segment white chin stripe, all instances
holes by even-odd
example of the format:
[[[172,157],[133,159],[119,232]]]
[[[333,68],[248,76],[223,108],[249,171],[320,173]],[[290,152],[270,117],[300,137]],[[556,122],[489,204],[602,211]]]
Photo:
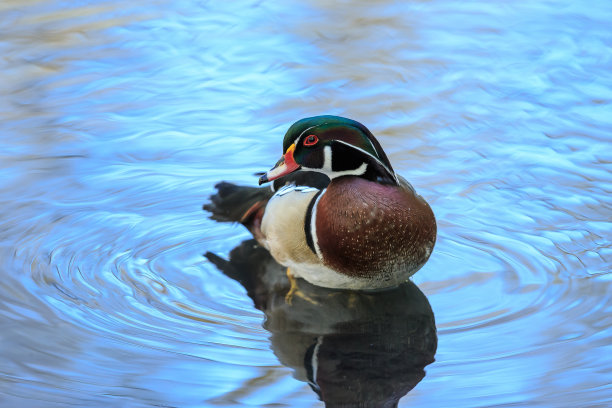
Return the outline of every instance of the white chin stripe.
[[[368,164],[364,162],[363,164],[356,169],[352,170],[336,171],[331,172],[327,175],[331,178],[337,178],[337,177],[349,175],[360,176],[366,173]]]
[[[324,164],[324,168],[311,168],[303,166],[302,165],[302,169],[312,171],[318,172],[322,173],[326,175],[331,179],[336,178],[342,176],[350,175],[359,176],[366,174],[368,164],[364,162],[357,168],[352,170],[336,171],[332,171],[330,165],[328,169],[325,162]]]
[[[324,159],[322,171],[327,174],[333,173],[332,172],[332,149],[330,145],[324,147]]]

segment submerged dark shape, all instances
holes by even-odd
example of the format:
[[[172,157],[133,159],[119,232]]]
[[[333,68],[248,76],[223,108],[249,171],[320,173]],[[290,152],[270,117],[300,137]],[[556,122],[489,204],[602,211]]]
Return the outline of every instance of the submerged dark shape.
[[[428,300],[415,284],[409,281],[391,289],[373,292],[327,289],[299,280],[299,291],[294,294],[290,303],[285,300],[291,286],[284,267],[275,262],[271,255],[254,240],[247,240],[231,251],[229,261],[210,253],[204,255],[226,275],[242,284],[258,309],[266,313],[264,328],[271,332],[271,347],[281,363],[293,369],[295,378],[309,383],[327,407],[395,407],[400,399],[420,382],[425,374],[424,367],[434,361],[437,344],[437,337],[434,316]]]
[[[433,249],[436,238],[436,221],[431,208],[406,180],[396,174],[380,144],[368,129],[360,123],[347,118],[326,115],[302,119],[293,124],[284,136],[283,155],[273,168],[260,177],[260,184],[274,180],[273,189],[237,186],[229,183],[221,183],[216,186],[218,191],[204,207],[216,220],[240,222],[250,230],[257,241],[269,251],[276,261],[290,268],[292,274],[318,286],[346,289],[382,289],[396,286],[404,282],[425,264]]]

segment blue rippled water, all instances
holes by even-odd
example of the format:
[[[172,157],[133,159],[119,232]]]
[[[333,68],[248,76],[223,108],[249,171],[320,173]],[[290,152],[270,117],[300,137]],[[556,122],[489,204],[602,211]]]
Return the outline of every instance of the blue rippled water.
[[[420,373],[398,406],[455,407],[527,406],[532,407],[602,407],[612,404],[612,36],[612,4],[606,1],[464,2],[445,0],[422,2],[233,1],[74,2],[5,0],[0,7],[0,313],[0,407],[92,407],[323,406],[320,395],[288,353],[273,311],[255,305],[244,287],[203,254],[209,252],[224,258],[250,234],[240,226],[213,222],[200,210],[218,180],[256,185],[253,173],[268,169],[279,157],[283,132],[298,118],[326,113],[352,117],[367,125],[380,140],[397,172],[407,178],[432,206],[438,221],[438,242],[429,263],[412,278],[419,289],[406,288],[423,313],[434,313],[437,330],[436,360]],[[431,352],[431,326],[414,324],[425,349]]]

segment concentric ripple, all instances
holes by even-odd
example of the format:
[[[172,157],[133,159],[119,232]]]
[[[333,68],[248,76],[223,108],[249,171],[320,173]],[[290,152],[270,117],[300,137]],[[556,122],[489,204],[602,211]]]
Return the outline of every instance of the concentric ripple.
[[[86,375],[92,386],[101,386],[112,380],[119,366],[128,367],[139,361],[149,360],[158,365],[165,360],[172,363],[176,354],[189,357],[194,370],[199,361],[206,361],[201,370],[206,371],[210,365],[226,375],[240,377],[248,367],[264,367],[277,364],[267,347],[266,335],[261,327],[261,315],[253,310],[243,291],[229,280],[220,278],[215,270],[205,266],[201,251],[203,240],[179,227],[173,235],[151,231],[148,236],[139,233],[141,217],[125,217],[120,220],[102,213],[103,221],[93,222],[99,215],[95,214],[64,216],[45,234],[47,226],[31,228],[21,245],[30,245],[17,256],[5,248],[1,259],[15,263],[10,269],[17,272],[5,285],[4,295],[18,293],[19,301],[9,298],[2,303],[5,317],[25,323],[18,333],[26,338],[13,345],[14,356],[44,352],[48,359],[70,362],[58,375],[69,383],[64,393],[57,389],[57,402],[67,401],[75,391],[81,392],[82,374]],[[169,381],[181,383],[184,373],[177,367],[168,371]],[[29,389],[16,386],[9,394],[26,398]],[[146,377],[133,380],[132,393],[135,397],[140,393],[138,383]],[[14,373],[5,373],[18,378],[27,362],[20,361],[21,369],[16,366]],[[180,225],[196,220],[178,216],[174,221]],[[90,370],[80,364],[82,358],[95,366]],[[92,225],[107,226],[94,231],[86,227]],[[108,349],[122,351],[109,357]],[[100,364],[107,367],[106,371],[97,370]],[[168,392],[166,385],[157,392]]]

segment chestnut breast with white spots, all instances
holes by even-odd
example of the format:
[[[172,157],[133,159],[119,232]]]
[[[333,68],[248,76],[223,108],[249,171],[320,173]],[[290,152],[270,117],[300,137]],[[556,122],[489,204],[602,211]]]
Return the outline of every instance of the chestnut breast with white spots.
[[[362,178],[349,176],[333,179],[317,205],[316,235],[324,264],[343,274],[368,279],[383,276],[389,279],[406,278],[415,273],[427,260],[434,246],[436,235],[436,225],[433,213],[429,206],[407,183],[400,186],[384,185],[366,180]]]

